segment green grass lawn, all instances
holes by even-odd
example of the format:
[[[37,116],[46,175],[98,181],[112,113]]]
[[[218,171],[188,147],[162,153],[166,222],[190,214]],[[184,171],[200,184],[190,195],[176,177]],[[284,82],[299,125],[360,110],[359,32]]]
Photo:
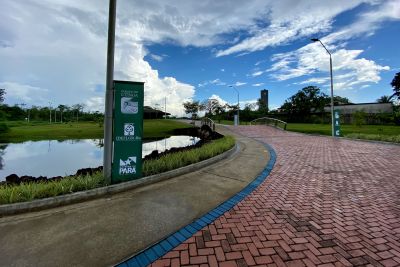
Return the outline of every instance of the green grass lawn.
[[[341,132],[342,136],[350,138],[383,141],[391,142],[400,143],[400,126],[390,125],[364,125],[360,126],[350,125],[341,125]],[[288,131],[292,131],[312,134],[331,135],[331,124],[314,124],[294,123],[290,123],[286,126]]]
[[[360,126],[350,125],[341,125],[342,136],[345,136],[349,134],[364,134],[387,135],[400,135],[400,126],[390,125],[364,125]],[[287,130],[291,131],[307,133],[327,135],[331,135],[331,124],[316,124],[294,123],[287,123]]]
[[[8,132],[0,135],[0,142],[8,143],[9,142],[21,142],[30,140],[34,141],[43,140],[54,140],[77,139],[103,138],[103,128],[98,123],[92,122],[52,123],[54,124],[44,123],[33,123],[27,124],[16,122],[7,122],[10,128]],[[165,120],[162,119],[158,120],[144,120],[144,138],[148,139],[161,138],[172,134],[172,130],[179,128],[184,128],[191,127],[191,125],[184,123],[171,120]]]

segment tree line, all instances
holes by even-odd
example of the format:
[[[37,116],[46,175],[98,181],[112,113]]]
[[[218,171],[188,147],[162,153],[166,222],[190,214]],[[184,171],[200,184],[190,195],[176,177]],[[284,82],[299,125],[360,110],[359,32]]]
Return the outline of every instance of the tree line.
[[[308,86],[303,88],[287,99],[278,109],[269,111],[265,104],[259,98],[257,103],[250,104],[246,104],[244,108],[239,110],[241,121],[249,121],[266,116],[273,117],[290,122],[325,122],[330,120],[330,113],[324,110],[325,106],[330,106],[331,101],[331,97],[321,91],[320,87],[314,86]],[[186,114],[191,114],[192,118],[196,119],[200,111],[205,111],[205,116],[215,120],[232,120],[239,107],[238,105],[221,104],[217,99],[209,99],[202,102],[196,101],[188,101],[182,104]],[[379,103],[391,103],[396,99],[400,101],[400,73],[396,73],[391,83],[394,93],[390,96],[383,96],[376,100]],[[395,106],[395,110],[394,114],[384,114],[380,120],[384,122],[393,123],[400,122],[399,106]],[[348,98],[337,95],[333,97],[334,105],[352,104]]]
[[[3,104],[4,99],[6,94],[5,89],[0,89],[0,121],[24,121],[37,122],[41,121],[54,123],[83,121],[99,121],[103,120],[103,114],[99,112],[84,112],[85,104],[65,105],[61,104],[56,107],[43,107],[37,106],[27,107],[24,104],[12,105]]]

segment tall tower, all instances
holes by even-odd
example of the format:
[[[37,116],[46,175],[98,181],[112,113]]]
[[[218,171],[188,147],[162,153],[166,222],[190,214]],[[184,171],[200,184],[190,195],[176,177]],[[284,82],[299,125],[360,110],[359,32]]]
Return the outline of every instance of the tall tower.
[[[261,102],[268,110],[268,90],[264,89],[262,90],[261,91]]]

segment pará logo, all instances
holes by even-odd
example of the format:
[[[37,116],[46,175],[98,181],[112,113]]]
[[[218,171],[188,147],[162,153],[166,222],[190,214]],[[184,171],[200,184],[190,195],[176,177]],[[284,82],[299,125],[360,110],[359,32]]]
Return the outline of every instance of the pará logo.
[[[128,157],[128,159],[124,161],[125,160],[120,159],[120,164],[119,173],[120,175],[129,174],[135,174],[136,172],[136,161],[137,157],[135,156],[133,157]]]

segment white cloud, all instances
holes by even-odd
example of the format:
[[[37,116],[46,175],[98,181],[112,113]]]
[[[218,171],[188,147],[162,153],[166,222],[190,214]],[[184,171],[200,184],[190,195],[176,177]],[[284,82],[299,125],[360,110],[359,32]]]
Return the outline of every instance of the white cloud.
[[[363,50],[354,50],[340,49],[336,50],[333,44],[327,49],[331,49],[333,65],[334,88],[339,90],[344,89],[354,89],[355,86],[360,86],[366,83],[375,83],[379,82],[381,78],[379,74],[381,71],[390,70],[389,66],[382,66],[371,60],[360,58]],[[329,72],[329,57],[323,47],[318,43],[313,43],[305,46],[295,51],[290,52],[283,54],[279,54],[271,59],[277,61],[269,71],[272,72],[270,76],[277,80],[282,81],[303,76],[307,76],[321,72]],[[317,78],[313,77],[298,83],[299,84],[315,83],[322,84],[329,82],[331,78]],[[279,70],[275,66],[282,66]]]
[[[90,110],[99,111],[104,109],[104,97],[97,96],[95,97],[91,97],[84,103],[87,110]]]
[[[330,31],[334,17],[343,12],[351,9],[364,2],[373,3],[377,1],[354,1],[296,1],[296,4],[292,1],[277,1],[265,2],[270,12],[266,15],[270,23],[267,27],[263,26],[256,27],[252,32],[251,36],[232,46],[226,49],[218,51],[216,54],[217,57],[229,55],[235,53],[243,53],[262,50],[267,47],[280,45],[289,43],[294,40],[307,37],[313,34]]]
[[[233,85],[238,87],[241,86],[248,84],[245,82],[240,82],[238,81]]]
[[[218,77],[217,79],[206,81],[203,82],[197,85],[200,87],[203,87],[208,85],[212,85],[223,86],[227,85],[226,82],[221,81]]]
[[[0,11],[3,19],[0,23],[0,35],[5,41],[0,41],[0,79],[7,91],[6,104],[23,100],[29,104],[42,105],[50,101],[56,104],[64,104],[71,105],[83,102],[87,105],[88,109],[103,110],[104,90],[97,90],[100,84],[104,89],[106,64],[106,42],[108,7],[108,1],[46,1],[26,0],[21,2],[16,1],[4,2]],[[153,69],[144,59],[148,52],[143,45],[143,38],[140,34],[152,25],[142,25],[139,29],[129,28],[134,24],[139,22],[127,17],[129,10],[122,8],[127,4],[119,0],[118,5],[119,18],[116,32],[115,79],[124,79],[138,81],[145,81],[145,103],[150,106],[160,102],[164,103],[164,97],[167,96],[167,111],[177,115],[183,114],[182,102],[194,96],[194,86],[177,81],[174,77],[159,77],[158,71]],[[150,55],[153,59],[158,60],[164,56]]]
[[[159,62],[163,61],[163,57],[159,55],[154,54],[150,54],[150,57],[155,60]]]
[[[225,69],[221,68],[223,69],[220,69],[221,72],[225,72]]]
[[[0,88],[6,89],[6,94],[5,96],[6,102],[16,103],[21,104],[21,102],[28,102],[24,104],[32,105],[30,103],[36,103],[47,104],[46,100],[44,96],[46,95],[49,90],[44,88],[37,87],[25,84],[21,84],[14,82],[0,82]]]
[[[209,82],[208,81],[204,81],[204,82],[198,84],[198,87],[203,87],[209,84]]]
[[[253,84],[252,86],[257,87],[263,86],[265,84],[263,83],[255,83],[257,84]]]
[[[222,85],[220,86],[226,85],[226,83],[221,81],[218,77],[217,79],[215,79],[209,82],[211,84],[218,85]]]
[[[208,99],[212,100],[210,99],[214,99],[216,100],[223,106],[229,103],[223,99],[219,96],[215,94],[214,94],[208,98]]]
[[[319,78],[311,78],[298,83],[293,83],[296,84],[323,84],[330,80],[330,77],[323,77]]]
[[[322,39],[322,41],[328,43],[332,43],[340,41],[344,41],[350,39],[358,37],[374,35],[375,31],[382,27],[382,22],[388,20],[400,20],[400,0],[386,0],[388,1],[383,1],[381,5],[373,10],[360,15],[358,19],[352,24],[345,27],[338,31],[332,33]]]
[[[251,74],[253,77],[259,76],[263,74],[263,71],[257,71]]]

